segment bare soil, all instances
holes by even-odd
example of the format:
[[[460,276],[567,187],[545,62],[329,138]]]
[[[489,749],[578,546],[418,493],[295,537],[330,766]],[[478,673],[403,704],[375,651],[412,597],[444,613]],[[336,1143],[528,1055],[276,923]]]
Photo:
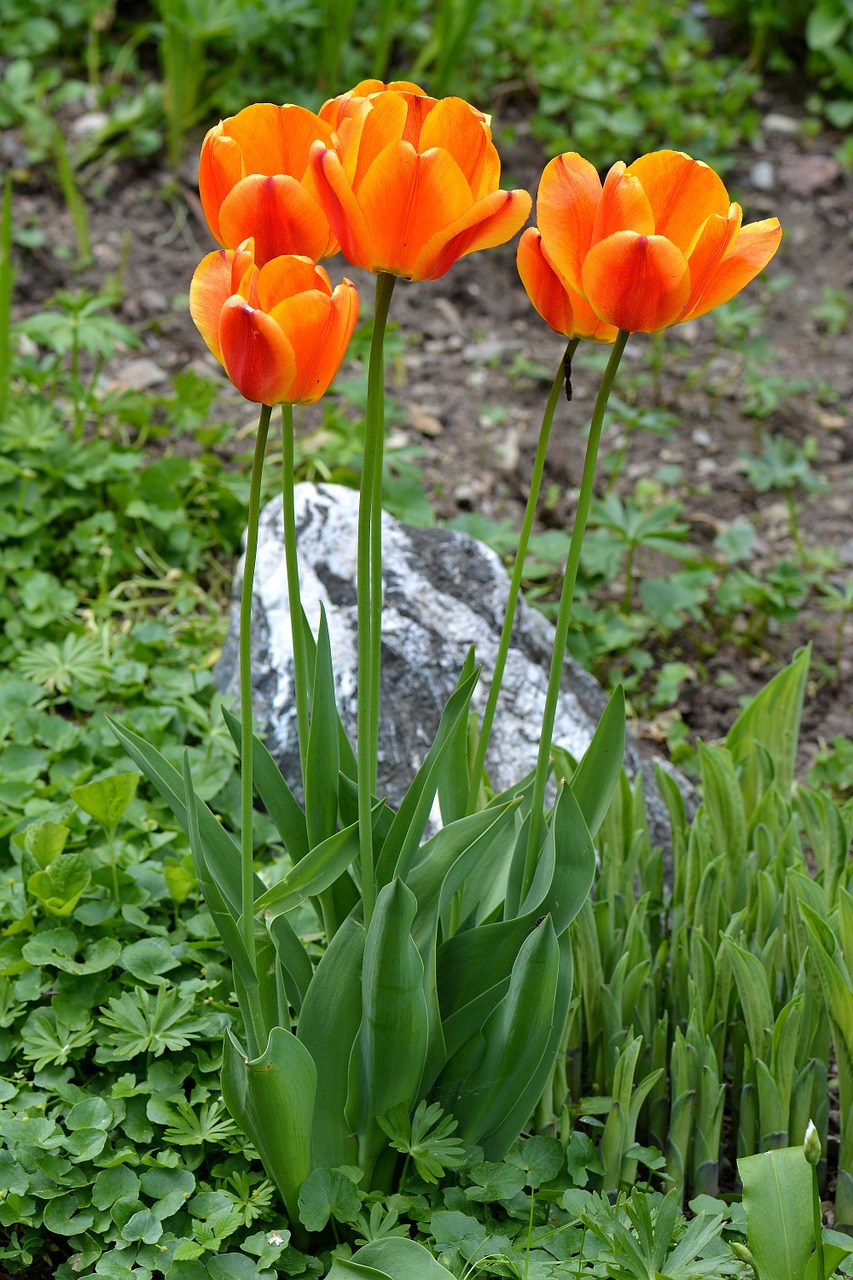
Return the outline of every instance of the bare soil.
[[[621,483],[623,493],[666,462],[681,467],[679,489],[693,541],[710,547],[717,532],[744,515],[759,533],[749,568],[759,571],[794,553],[783,494],[751,489],[739,463],[742,449],[755,451],[758,425],[799,443],[812,436],[817,444],[812,466],[828,483],[825,493],[797,497],[802,538],[808,553],[834,547],[842,568],[829,571],[839,587],[853,572],[853,369],[851,332],[831,333],[816,313],[823,287],[846,291],[853,303],[853,180],[832,160],[833,136],[807,140],[795,107],[767,99],[761,143],[741,156],[726,181],[749,221],[776,214],[786,232],[777,258],[743,300],[763,304],[758,323],[775,352],[778,403],[760,425],[743,410],[748,349],[717,348],[712,316],[669,332],[660,382],[640,389],[638,403],[659,403],[678,417],[676,433],[665,442],[643,430],[633,437]],[[439,282],[397,285],[391,315],[406,336],[404,356],[389,372],[404,424],[393,429],[423,449],[423,483],[440,519],[471,509],[493,518],[520,518],[544,400],[564,346],[531,309],[516,274],[511,246],[463,259]],[[143,346],[114,360],[104,375],[118,384],[165,390],[169,374],[187,367],[216,371],[186,313],[186,289],[198,259],[213,247],[194,191],[195,151],[177,183],[164,171],[127,164],[100,172],[85,187],[95,265],[79,271],[72,223],[59,195],[40,173],[14,188],[15,225],[43,227],[47,234],[43,248],[17,252],[16,306],[19,315],[36,310],[59,288],[100,285],[108,274],[120,274],[124,289],[118,316],[138,329]],[[853,653],[848,639],[839,688],[826,673],[834,658],[835,621],[812,598],[797,616],[749,645],[723,640],[715,653],[696,653],[694,636],[683,636],[679,656],[695,665],[696,679],[683,687],[679,708],[691,731],[709,740],[726,732],[742,697],[753,693],[808,639],[817,652],[805,721],[803,767],[820,741],[853,734]],[[548,522],[569,524],[583,457],[580,429],[588,421],[598,375],[577,365],[573,403],[559,409],[545,483],[557,496],[548,513]],[[533,190],[543,163],[520,121],[515,146],[503,152],[505,175]],[[253,409],[226,393],[224,402],[238,431],[253,419]],[[636,335],[625,357],[636,369],[646,365],[649,339]],[[326,264],[333,278],[353,274],[369,299],[372,284],[338,259]],[[623,428],[618,413],[611,415],[603,447],[616,446]],[[545,378],[518,376],[518,355],[547,371]],[[805,377],[825,389],[790,392],[790,385]]]

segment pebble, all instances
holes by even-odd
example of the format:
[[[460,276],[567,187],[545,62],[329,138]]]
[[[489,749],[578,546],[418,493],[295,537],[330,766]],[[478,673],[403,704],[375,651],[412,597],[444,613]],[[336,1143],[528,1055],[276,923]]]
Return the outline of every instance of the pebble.
[[[154,361],[149,358],[141,357],[124,363],[116,370],[114,382],[128,389],[141,391],[162,383],[168,381],[168,374]]]
[[[712,437],[709,431],[703,428],[697,428],[691,434],[692,442],[703,448],[709,447],[712,443]]]
[[[522,343],[516,340],[508,340],[492,339],[468,344],[464,346],[462,354],[465,361],[471,363],[484,363],[501,358],[521,349]]]
[[[837,547],[838,554],[843,563],[848,565],[853,566],[853,538],[849,538]]]
[[[70,131],[75,137],[82,138],[96,134],[108,126],[110,118],[107,113],[100,111],[90,111],[81,115],[72,122]]]
[[[777,180],[775,167],[771,162],[765,159],[760,159],[753,164],[750,169],[748,179],[751,186],[758,190],[770,192],[775,189]]]
[[[775,112],[770,112],[762,118],[762,126],[765,131],[779,133],[794,136],[800,132],[800,123],[798,119]]]
[[[422,407],[416,404],[409,405],[408,416],[409,425],[418,433],[429,438],[435,438],[443,434],[445,428],[438,417],[430,413]]]
[[[814,154],[812,155],[800,156],[786,164],[781,171],[781,182],[793,193],[802,196],[809,196],[831,189],[840,178],[842,173],[841,166],[832,156]]]

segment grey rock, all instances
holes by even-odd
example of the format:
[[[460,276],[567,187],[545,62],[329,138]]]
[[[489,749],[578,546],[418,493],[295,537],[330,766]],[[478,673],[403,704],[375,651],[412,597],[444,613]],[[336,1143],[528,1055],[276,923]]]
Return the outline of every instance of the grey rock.
[[[379,742],[379,792],[397,807],[432,741],[442,709],[453,690],[468,649],[473,644],[484,674],[472,700],[474,709],[482,712],[498,645],[509,581],[501,559],[481,542],[454,530],[406,527],[385,513],[383,517],[383,564],[382,701]],[[322,605],[327,615],[340,714],[354,745],[357,714],[356,547],[358,496],[353,490],[329,485],[296,485],[296,519],[303,607],[316,635]],[[262,511],[253,606],[253,708],[258,728],[294,790],[300,792],[290,621],[285,574],[281,505],[275,500]],[[486,767],[495,788],[504,789],[525,776],[535,765],[554,629],[543,616],[520,601]],[[604,691],[592,676],[567,657],[554,739],[578,758],[585,752],[607,700]],[[654,840],[667,846],[670,832],[665,808],[654,786],[651,754],[632,739],[625,755],[630,775],[642,767]],[[231,627],[215,676],[220,689],[238,696],[238,628],[242,561],[234,585]]]

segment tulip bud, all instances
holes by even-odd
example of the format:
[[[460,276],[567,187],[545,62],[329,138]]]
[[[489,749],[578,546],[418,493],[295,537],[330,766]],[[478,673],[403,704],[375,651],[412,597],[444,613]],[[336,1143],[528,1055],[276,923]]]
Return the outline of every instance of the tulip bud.
[[[738,1259],[754,1267],[754,1259],[749,1249],[744,1245],[738,1242],[731,1242],[730,1246],[733,1252]]]
[[[805,1134],[803,1145],[803,1149],[805,1157],[809,1164],[813,1166],[817,1166],[820,1160],[822,1153],[820,1139],[813,1121],[809,1120]]]

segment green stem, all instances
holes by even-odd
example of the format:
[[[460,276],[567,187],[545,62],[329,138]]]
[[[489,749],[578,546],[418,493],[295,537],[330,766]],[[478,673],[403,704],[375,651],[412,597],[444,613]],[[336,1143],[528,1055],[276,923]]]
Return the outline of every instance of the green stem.
[[[817,1275],[822,1278],[826,1275],[825,1266],[822,1227],[822,1208],[819,1188],[818,1171],[816,1166],[812,1165],[813,1207],[813,1213],[815,1244],[817,1259]]]
[[[357,696],[358,774],[358,805],[361,883],[365,928],[369,923],[376,902],[371,813],[372,799],[376,789],[381,651],[382,562],[381,531],[381,509],[384,430],[384,339],[388,313],[396,276],[379,272],[376,282],[374,321],[368,371],[368,389],[364,448],[361,476],[357,542],[358,689]]]
[[[252,712],[251,624],[254,576],[257,552],[262,472],[271,412],[271,406],[261,405],[257,437],[251,475],[241,599],[239,638],[239,666],[241,733],[241,926],[244,943],[251,967],[255,965],[253,842],[252,838],[253,796],[253,735]]]
[[[625,576],[625,583],[621,611],[624,616],[630,614],[633,598],[633,572],[636,544],[632,542],[629,544],[626,557]]]
[[[529,888],[538,855],[554,725],[563,672],[573,596],[592,497],[598,452],[606,408],[619,364],[629,336],[628,331],[619,330],[597,396],[589,429],[582,478],[559,605],[541,732],[534,784],[526,860],[521,901]]]
[[[283,529],[288,601],[290,614],[294,667],[294,697],[296,708],[299,753],[304,792],[309,720],[308,658],[304,630],[297,553],[294,494],[294,447],[293,406],[285,403],[282,407],[282,461],[283,469],[282,492]]]
[[[483,714],[476,752],[470,775],[467,813],[473,813],[476,809],[484,767],[510,643],[518,597],[520,593],[527,550],[538,503],[547,450],[553,418],[566,375],[566,366],[571,367],[571,360],[580,340],[576,338],[569,342],[554,379],[544,411],[530,483],[530,489],[521,528],[510,584],[505,614],[488,695]]]

